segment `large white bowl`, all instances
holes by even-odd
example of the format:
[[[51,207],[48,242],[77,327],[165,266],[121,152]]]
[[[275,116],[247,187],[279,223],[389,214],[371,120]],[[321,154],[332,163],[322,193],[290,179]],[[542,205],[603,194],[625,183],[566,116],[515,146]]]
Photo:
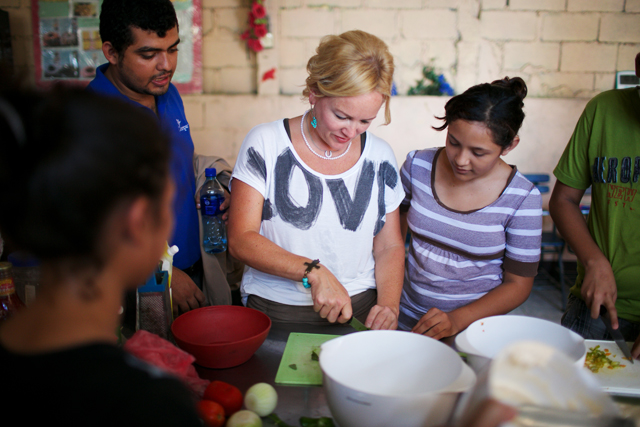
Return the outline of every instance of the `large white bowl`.
[[[574,332],[558,324],[541,319],[523,316],[505,315],[484,318],[476,321],[456,337],[455,344],[458,350],[467,354],[467,361],[477,373],[484,369],[495,356],[504,348],[510,344],[524,340],[541,342],[559,350],[569,357],[578,366],[583,366],[587,351],[584,339]]]
[[[367,331],[343,336],[322,344],[319,361],[323,374],[323,385],[331,413],[341,427],[424,427],[444,424],[452,413],[459,394],[468,390],[475,384],[476,377],[473,371],[465,365],[454,350],[441,342],[418,334],[400,331]]]

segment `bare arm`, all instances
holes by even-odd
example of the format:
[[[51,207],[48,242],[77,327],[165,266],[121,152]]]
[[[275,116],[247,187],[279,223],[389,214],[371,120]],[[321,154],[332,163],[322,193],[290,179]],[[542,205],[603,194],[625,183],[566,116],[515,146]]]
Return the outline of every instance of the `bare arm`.
[[[372,308],[364,325],[372,329],[396,329],[399,312],[399,302],[402,289],[404,273],[404,244],[400,232],[400,219],[399,210],[398,209],[386,215],[386,221],[383,228],[374,239],[373,246],[373,253],[375,261],[375,276],[378,294],[377,305]]]
[[[401,210],[400,213],[399,217],[400,225],[401,236],[403,240],[403,243],[406,238],[408,230],[408,210],[404,211]]]
[[[498,286],[479,299],[467,305],[447,313],[435,308],[430,309],[415,326],[412,331],[418,333],[423,333],[436,339],[452,336],[465,329],[476,320],[493,315],[505,314],[519,306],[527,299],[532,289],[534,278],[519,276],[505,271],[503,283]]]
[[[261,194],[248,184],[236,179],[233,183],[233,189],[229,212],[228,232],[229,250],[231,255],[251,267],[266,273],[296,281],[301,281],[306,268],[304,263],[313,261],[306,257],[296,255],[282,248],[263,236],[259,234],[264,200]],[[321,268],[312,270],[308,275],[315,311],[331,322],[339,321],[343,323],[350,319],[352,315],[352,310],[350,298],[346,290],[326,267],[321,264]]]
[[[585,276],[581,288],[582,297],[591,311],[591,318],[599,318],[600,306],[604,304],[611,316],[611,322],[614,329],[618,329],[618,321],[615,303],[617,296],[617,289],[611,265],[591,236],[579,206],[585,190],[575,189],[557,180],[549,204],[550,213],[560,233],[570,245],[585,268]]]

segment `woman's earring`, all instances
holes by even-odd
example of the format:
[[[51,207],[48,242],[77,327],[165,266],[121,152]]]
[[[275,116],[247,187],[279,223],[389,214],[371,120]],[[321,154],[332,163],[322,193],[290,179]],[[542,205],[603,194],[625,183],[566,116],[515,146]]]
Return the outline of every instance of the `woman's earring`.
[[[312,115],[311,125],[315,130],[317,127],[317,121],[315,116],[315,112],[313,108]]]

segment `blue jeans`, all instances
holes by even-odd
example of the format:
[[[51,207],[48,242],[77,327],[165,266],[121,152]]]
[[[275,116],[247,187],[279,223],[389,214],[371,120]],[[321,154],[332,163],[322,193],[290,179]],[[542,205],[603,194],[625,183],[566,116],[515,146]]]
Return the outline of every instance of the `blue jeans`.
[[[585,302],[571,294],[568,299],[567,308],[561,319],[561,325],[577,333],[586,339],[601,340],[614,340],[608,332],[601,318],[593,319],[590,314],[590,310],[585,303]],[[632,322],[619,317],[619,329],[622,333],[626,341],[634,342],[640,333],[640,323]]]

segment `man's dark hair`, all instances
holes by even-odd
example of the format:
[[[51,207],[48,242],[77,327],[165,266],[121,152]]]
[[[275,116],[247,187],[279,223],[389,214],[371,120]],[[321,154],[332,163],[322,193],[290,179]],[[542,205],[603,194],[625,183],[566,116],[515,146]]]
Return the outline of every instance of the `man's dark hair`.
[[[117,52],[121,54],[134,42],[131,27],[136,27],[146,31],[153,31],[160,37],[165,37],[165,33],[178,25],[177,17],[172,2],[168,0],[103,0],[100,16],[100,35],[103,42],[110,42]]]

